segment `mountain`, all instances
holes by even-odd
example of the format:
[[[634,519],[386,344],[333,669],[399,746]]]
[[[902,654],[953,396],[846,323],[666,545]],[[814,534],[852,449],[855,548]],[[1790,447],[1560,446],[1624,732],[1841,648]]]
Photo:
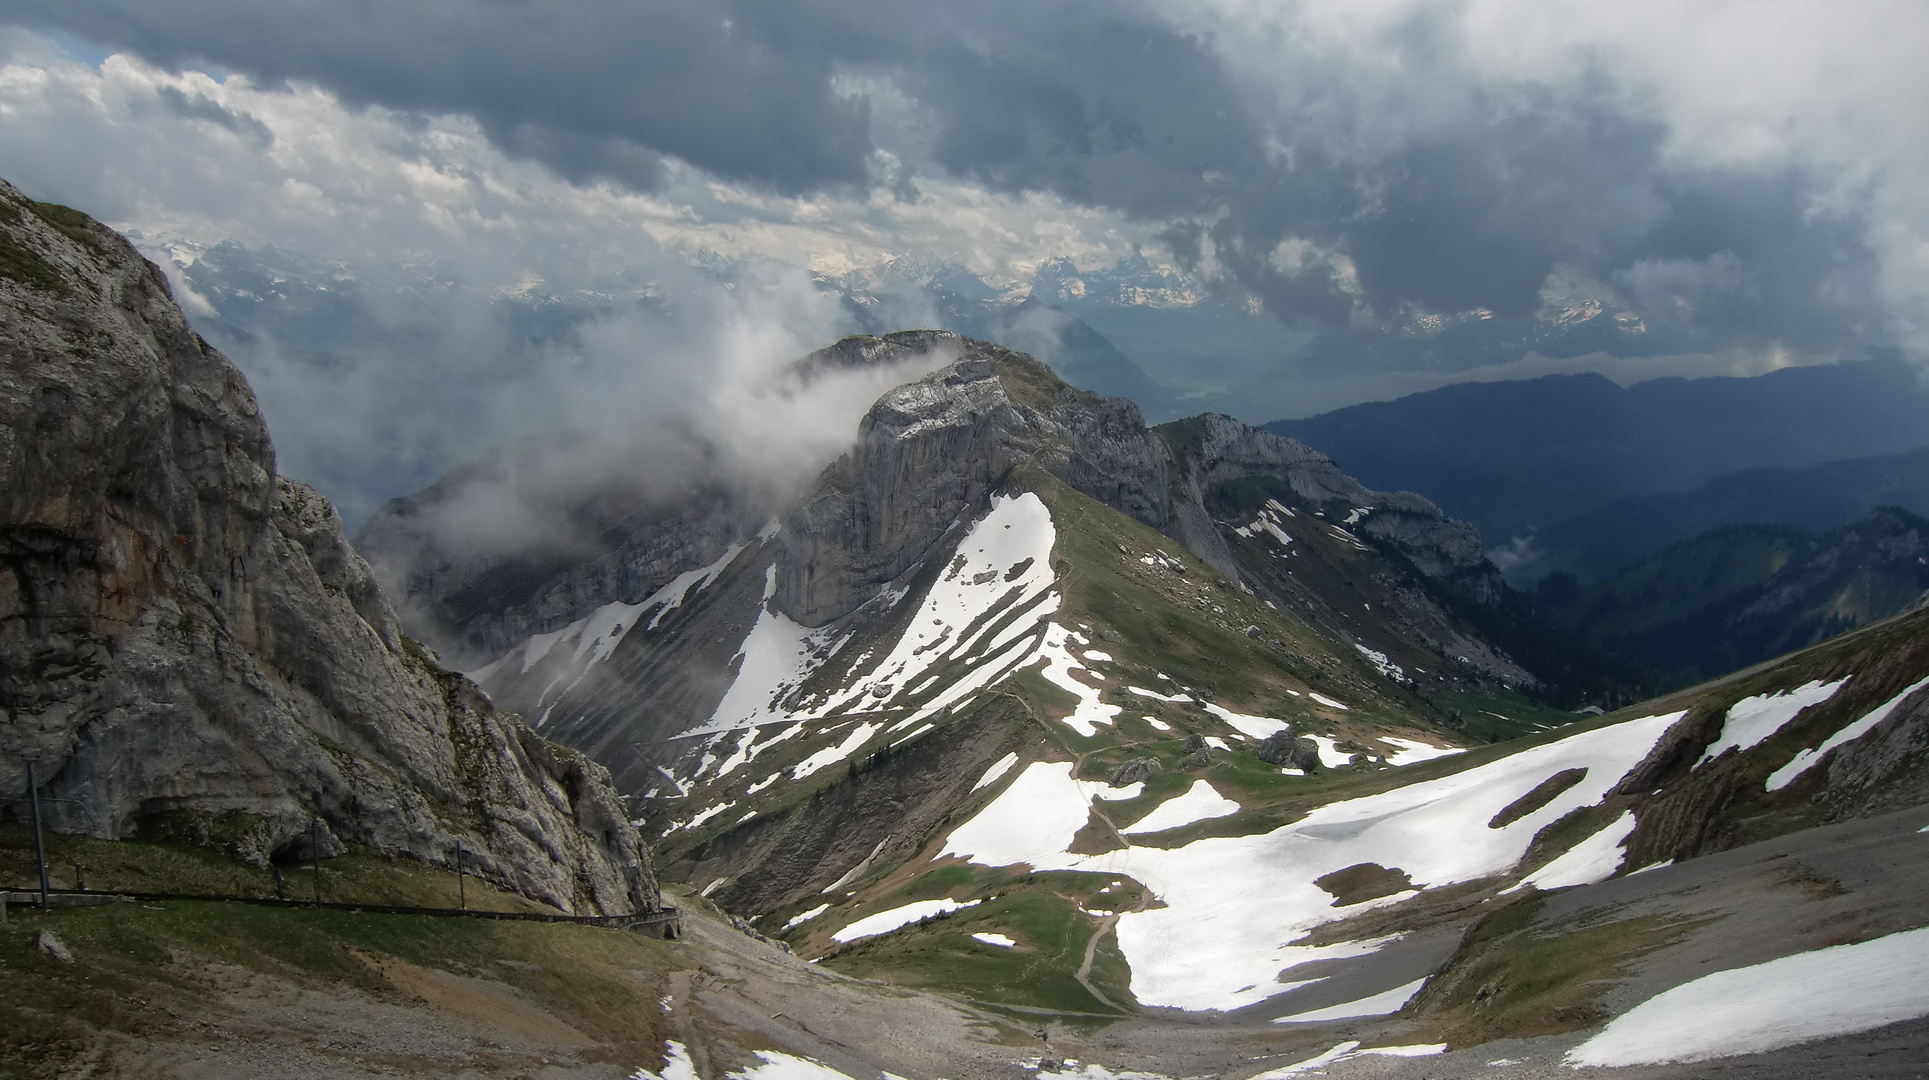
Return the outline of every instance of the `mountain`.
[[[333,507],[313,490],[276,473],[273,448],[250,388],[230,363],[188,327],[160,272],[111,231],[70,208],[37,203],[0,184],[0,629],[0,788],[23,792],[25,760],[38,761],[41,806],[53,829],[105,839],[179,840],[217,849],[256,865],[358,849],[448,867],[462,844],[470,873],[567,911],[629,912],[656,902],[649,862],[604,769],[577,753],[545,741],[406,636],[379,585],[345,538]]]
[[[1613,692],[1578,652],[1563,653],[1483,558],[1478,533],[1414,494],[1372,492],[1303,445],[1212,414],[1148,430],[1131,402],[1074,391],[1031,357],[947,333],[926,331],[847,341],[799,363],[804,373],[900,362],[906,354],[939,356],[937,369],[884,395],[860,424],[855,445],[780,515],[763,520],[712,483],[618,515],[624,535],[593,560],[543,577],[509,558],[451,575],[460,558],[439,545],[432,505],[458,496],[470,473],[378,513],[357,541],[415,611],[443,611],[449,646],[487,644],[470,673],[496,701],[606,764],[657,830],[679,878],[714,878],[713,897],[735,910],[760,911],[825,885],[865,857],[902,859],[917,832],[953,814],[969,780],[1003,755],[1081,744],[1104,760],[1161,729],[1213,740],[1205,746],[1255,745],[1294,717],[1323,733],[1327,760],[1421,758],[1453,742],[1490,740],[1573,719],[1522,696]],[[809,809],[846,772],[877,771],[889,805]],[[527,636],[502,648],[506,625]]]
[[[922,332],[846,341],[803,360],[794,380],[914,370],[870,406],[847,452],[768,513],[724,471],[578,510],[594,542],[540,566],[507,551],[445,550],[437,512],[503,464],[485,462],[383,516],[412,604],[461,641],[515,640],[475,674],[499,702],[530,701],[545,727],[608,759],[686,894],[693,940],[669,942],[599,927],[175,900],[12,913],[0,927],[0,1073],[169,1076],[427,1073],[756,1080],[1060,1074],[1089,1079],[1544,1075],[1627,1067],[1631,1076],[1913,1076],[1929,1042],[1923,829],[1929,828],[1929,609],[1909,612],[1664,697],[1586,719],[1534,706],[1517,691],[1551,692],[1545,627],[1523,620],[1471,527],[1412,494],[1374,492],[1304,445],[1210,414],[1148,430],[1131,403],[1072,391],[1036,361],[996,345]],[[31,752],[49,767],[54,859],[100,893],[263,889],[260,859],[296,856],[311,811],[358,852],[328,878],[354,904],[462,890],[492,917],[534,905],[436,870],[460,838],[497,885],[577,910],[628,909],[650,882],[607,775],[582,754],[549,745],[410,640],[324,501],[280,476],[246,382],[182,322],[157,271],[84,216],[0,190],[0,488],[1,769]],[[1921,521],[1897,514],[1856,552],[1920,553]],[[0,828],[0,875],[17,882],[33,864],[22,828]]]
[[[1171,392],[1147,375],[1139,364],[1065,304],[1042,296],[1035,285],[1022,295],[997,291],[963,266],[929,265],[910,259],[899,259],[834,278],[818,277],[819,286],[841,294],[858,329],[869,335],[881,335],[895,328],[891,320],[903,318],[906,308],[928,308],[933,326],[975,338],[1002,342],[1047,363],[1059,377],[1079,388],[1105,396],[1127,397],[1154,415],[1174,415]],[[1158,294],[1134,298],[1156,303]],[[1038,272],[1047,275],[1052,263]]]
[[[1728,474],[1686,491],[1630,497],[1539,529],[1508,571],[1511,579],[1534,579],[1560,570],[1583,580],[1600,580],[1673,544],[1717,527],[1747,524],[1783,525],[1810,531],[1828,531],[1844,526],[1885,505],[1929,516],[1929,447],[1907,453],[1837,461],[1795,469],[1765,467]]]
[[[642,595],[533,634],[473,673],[491,693],[612,765],[656,835],[667,873],[828,970],[1079,1022],[1118,1024],[1077,1043],[1084,1060],[1175,1076],[1347,1055],[1363,1043],[1470,1056],[1429,1075],[1485,1075],[1495,1039],[1550,1067],[1568,1053],[1609,1054],[1583,1034],[1705,974],[1711,955],[1765,964],[1919,928],[1911,875],[1861,869],[1833,852],[1886,860],[1922,826],[1929,793],[1929,614],[1917,612],[1638,707],[1587,720],[1525,708],[1506,688],[1535,675],[1464,615],[1501,587],[1473,532],[1416,496],[1373,493],[1307,447],[1212,414],[1147,430],[1128,404],[1070,391],[1032,360],[996,346],[927,332],[845,343],[805,365],[886,359],[894,350],[946,350],[943,365],[879,399],[853,447],[784,513]],[[1847,938],[1815,927],[1854,903],[1869,920]],[[1212,1052],[1171,1033],[1214,1024]]]
[[[1555,625],[1601,651],[1631,659],[1658,673],[1661,685],[1681,685],[1737,669],[1895,615],[1929,599],[1929,520],[1893,507],[1880,509],[1868,518],[1822,535],[1789,526],[1725,526],[1672,546],[1654,558],[1598,583],[1583,584],[1560,572],[1543,578],[1535,596],[1540,611]]]
[[[496,699],[537,719],[545,732],[591,750],[635,792],[658,786],[659,768],[695,768],[688,731],[738,729],[752,717],[808,712],[806,684],[843,701],[832,713],[849,714],[853,686],[868,686],[865,712],[918,713],[958,678],[1000,675],[974,668],[1000,656],[965,656],[965,629],[979,620],[1007,621],[1027,586],[1002,585],[973,600],[991,607],[943,616],[946,648],[911,665],[930,677],[882,677],[860,661],[881,659],[947,577],[938,573],[995,500],[1027,495],[1054,522],[1070,514],[1100,547],[1048,577],[1106,607],[1104,634],[1145,635],[1148,663],[1174,677],[1203,661],[1170,656],[1156,617],[1196,629],[1303,690],[1330,678],[1435,720],[1466,711],[1422,699],[1471,693],[1585,693],[1600,682],[1583,664],[1558,656],[1481,554],[1478,533],[1414,495],[1371,492],[1305,447],[1213,414],[1148,431],[1132,403],[1076,392],[1024,354],[934,331],[849,341],[803,362],[806,371],[935,352],[956,359],[881,398],[859,428],[856,448],[775,519],[745,511],[713,482],[621,515],[624,537],[591,564],[544,579],[510,558],[478,567],[473,579],[448,570],[459,560],[438,542],[426,505],[458,496],[467,474],[377,514],[357,540],[414,609],[447,613],[437,644],[470,649],[474,674]],[[1035,612],[998,631],[998,655],[1058,625]],[[1124,609],[1100,596],[1157,585],[1160,601]],[[765,671],[759,649],[799,652]],[[503,626],[517,627],[528,640],[506,644]],[[740,671],[775,680],[754,691]],[[781,689],[798,700],[779,706],[766,700]],[[956,666],[940,679],[939,657]]]
[[[1827,366],[1784,369],[1752,378],[1656,379],[1623,388],[1598,375],[1563,375],[1516,382],[1460,384],[1385,402],[1358,405],[1300,420],[1273,421],[1267,428],[1317,447],[1370,486],[1422,491],[1447,511],[1476,524],[1491,545],[1499,546],[1621,498],[1687,489],[1739,470],[1766,467],[1794,468],[1843,459],[1898,453],[1921,448],[1929,423],[1929,391],[1915,366],[1896,360],[1871,360]]]

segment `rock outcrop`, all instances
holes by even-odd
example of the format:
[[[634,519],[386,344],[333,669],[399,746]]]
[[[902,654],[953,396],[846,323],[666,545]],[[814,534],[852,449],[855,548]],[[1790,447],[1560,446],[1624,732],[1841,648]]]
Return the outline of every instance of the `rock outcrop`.
[[[1310,738],[1294,736],[1290,731],[1281,731],[1268,736],[1257,749],[1256,755],[1262,762],[1308,772],[1316,771],[1321,766],[1318,744]]]
[[[70,209],[35,203],[0,182],[0,709],[0,790],[17,811],[24,796],[24,761],[38,761],[45,812],[55,828],[105,838],[175,838],[210,844],[256,862],[303,853],[318,818],[326,855],[349,844],[447,866],[461,841],[473,873],[572,911],[629,912],[657,900],[644,851],[601,765],[543,740],[404,635],[373,574],[344,538],[336,512],[317,492],[277,475],[269,434],[242,374],[187,326],[161,273],[110,230]]]

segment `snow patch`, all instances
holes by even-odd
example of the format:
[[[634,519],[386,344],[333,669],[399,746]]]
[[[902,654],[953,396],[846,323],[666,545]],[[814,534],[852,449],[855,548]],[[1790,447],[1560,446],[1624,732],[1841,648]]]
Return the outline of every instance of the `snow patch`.
[[[1929,928],[1892,934],[1861,943],[1827,948],[1707,975],[1657,995],[1611,1021],[1601,1032],[1569,1052],[1564,1060],[1568,1066],[1622,1066],[1668,1062],[1692,1062],[1777,1049],[1812,1040],[1854,1033],[1929,1015],[1929,982],[1921,974],[1929,965]]]
[[[759,1064],[725,1074],[728,1080],[853,1080],[848,1074],[813,1060],[774,1051],[759,1050],[754,1052],[760,1060]]]
[[[860,679],[830,699],[819,712],[826,713],[875,695],[890,700],[895,694],[876,695],[878,689],[912,686],[941,660],[964,655],[970,650],[962,637],[971,626],[1015,594],[1011,607],[1016,610],[1035,604],[1054,582],[1049,558],[1056,536],[1050,513],[1035,493],[993,497],[989,511],[968,530],[939,579],[933,583],[891,651]],[[1028,625],[1022,617],[1015,625],[1021,634]]]
[[[1319,703],[1328,707],[1338,709],[1344,711],[1350,711],[1350,707],[1338,701],[1317,692],[1313,692],[1309,691],[1309,696]]]
[[[1351,765],[1353,754],[1337,749],[1337,740],[1331,736],[1313,735],[1309,736],[1318,746],[1319,759],[1322,766],[1329,769]]]
[[[1290,547],[1293,538],[1281,528],[1285,516],[1290,516],[1290,511],[1276,501],[1269,499],[1266,506],[1261,509],[1253,521],[1247,525],[1238,527],[1233,530],[1242,537],[1251,538],[1262,534],[1269,535],[1282,547]]]
[[[1101,703],[1101,691],[1071,677],[1070,672],[1087,669],[1075,659],[1067,647],[1071,632],[1058,624],[1050,624],[1038,651],[1046,661],[1041,673],[1046,680],[1074,695],[1079,700],[1071,715],[1059,719],[1085,738],[1097,735],[1097,724],[1112,725],[1123,707]]]
[[[915,902],[859,919],[832,934],[833,941],[845,943],[865,937],[888,933],[925,918],[975,906],[982,900],[960,902],[947,899],[935,899]]]
[[[682,734],[693,735],[726,731],[792,718],[781,702],[833,651],[830,628],[807,629],[772,608],[767,601],[734,659],[738,673],[708,721]],[[774,564],[766,569],[766,597],[774,592],[777,571]]]
[[[1062,862],[1076,832],[1083,828],[1090,816],[1090,797],[1071,776],[1072,762],[1033,762],[995,800],[948,836],[939,857],[955,854],[989,867],[1029,863],[1042,870]]]
[[[1423,988],[1427,980],[1423,978],[1375,995],[1323,1008],[1276,1018],[1273,1023],[1304,1023],[1385,1015],[1400,1011]]]
[[[1637,823],[1635,815],[1629,810],[1604,828],[1593,834],[1507,891],[1511,892],[1529,885],[1544,891],[1567,887],[1593,884],[1610,878],[1622,865],[1625,857],[1624,842],[1635,830]]]
[[[1745,698],[1732,705],[1728,711],[1721,734],[1696,763],[1697,768],[1731,749],[1748,750],[1770,737],[1807,707],[1828,701],[1849,679],[1844,678],[1831,683],[1811,681],[1791,690]]]
[[[1410,681],[1401,666],[1392,662],[1387,654],[1356,643],[1353,647],[1384,676],[1402,683]]]
[[[660,1072],[638,1067],[628,1080],[700,1080],[691,1057],[684,1043],[673,1040],[666,1042],[666,1060]],[[664,1006],[667,1012],[669,999],[665,998]]]
[[[1209,702],[1204,704],[1205,710],[1218,717],[1239,732],[1251,738],[1262,740],[1275,733],[1289,729],[1289,724],[1285,721],[1272,718],[1238,713]]]
[[[1419,741],[1389,736],[1380,736],[1378,741],[1398,748],[1395,753],[1388,755],[1385,760],[1390,764],[1396,766],[1404,766],[1464,752],[1463,748],[1439,747]]]
[[[1173,829],[1205,820],[1228,816],[1242,809],[1239,804],[1222,796],[1205,780],[1196,780],[1184,793],[1160,804],[1147,815],[1123,831],[1131,835],[1141,835]]]
[[[791,772],[793,779],[802,780],[827,767],[844,760],[861,747],[883,726],[878,723],[865,722],[858,725],[837,745],[817,751],[792,767]]]
[[[1789,762],[1766,779],[1766,790],[1775,791],[1786,787],[1835,748],[1861,737],[1883,722],[1904,700],[1929,684],[1929,676],[1908,687],[1867,714],[1836,732],[1815,749],[1803,749]]]
[[[787,932],[820,915],[829,908],[829,904],[825,902],[795,916],[784,924],[781,932]]]
[[[1018,755],[1014,752],[1008,752],[989,767],[971,789],[974,792],[988,786],[1004,776],[1018,762]]]
[[[970,934],[972,938],[982,943],[1005,948],[1011,948],[1018,944],[1015,940],[1003,934],[995,933],[981,932]]]
[[[1136,686],[1129,686],[1125,689],[1130,693],[1146,698],[1169,703],[1189,703],[1193,701],[1192,697],[1183,693],[1170,695]]]
[[[1370,1047],[1362,1047],[1356,1039],[1341,1043],[1315,1057],[1283,1068],[1261,1073],[1250,1080],[1279,1080],[1306,1075],[1324,1075],[1325,1067],[1363,1056],[1384,1056],[1408,1058],[1440,1055],[1447,1051],[1447,1043]]]

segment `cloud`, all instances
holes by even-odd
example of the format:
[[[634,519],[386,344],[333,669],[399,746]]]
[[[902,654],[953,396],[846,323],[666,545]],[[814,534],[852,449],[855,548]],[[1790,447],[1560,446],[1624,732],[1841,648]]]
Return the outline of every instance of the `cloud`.
[[[74,204],[124,230],[169,273],[190,318],[248,374],[274,431],[282,469],[334,497],[352,527],[386,499],[413,491],[488,447],[599,420],[632,427],[621,413],[638,402],[683,402],[733,377],[723,355],[734,326],[785,326],[767,356],[789,360],[859,328],[850,314],[812,287],[805,266],[869,265],[909,246],[1001,278],[1062,250],[1109,262],[1142,238],[1119,217],[1039,195],[1002,196],[940,178],[926,184],[919,200],[790,196],[727,183],[667,158],[662,189],[643,195],[612,183],[576,184],[496,146],[474,118],[351,107],[320,87],[262,88],[243,75],[171,74],[123,54],[81,64],[31,33],[0,31],[0,172],[35,197]],[[881,329],[936,324],[930,301],[910,288],[885,297]],[[610,326],[662,345],[615,362]],[[761,281],[754,291],[725,290],[725,277]]]
[[[433,115],[459,113],[474,117],[501,147],[542,160],[571,179],[608,179],[652,188],[660,175],[647,161],[655,153],[670,154],[717,174],[794,192],[826,185],[865,185],[872,148],[864,102],[835,93],[829,59],[770,38],[768,20],[733,18],[729,9],[696,0],[471,5],[439,0],[403,0],[346,10],[329,5],[264,5],[238,0],[176,0],[172,3],[20,0],[10,6],[13,20],[126,49],[170,68],[213,67],[247,74],[264,85],[323,84],[346,102]]]
[[[575,182],[659,194],[679,186],[685,169],[776,196],[829,199],[852,222],[870,216],[869,201],[918,202],[939,185],[1099,209],[1139,223],[1291,324],[1344,328],[1386,326],[1407,311],[1530,313],[1549,275],[1564,267],[1606,282],[1642,263],[1732,257],[1757,286],[1718,305],[1657,312],[1716,335],[1756,329],[1813,348],[1929,335],[1929,199],[1915,180],[1929,160],[1929,135],[1915,103],[1929,90],[1919,62],[1929,23],[1919,4],[1877,1],[1848,13],[1817,3],[1591,5],[1574,0],[1470,0],[1466,3],[1216,0],[1171,4],[973,0],[936,7],[881,0],[749,0],[453,6],[445,0],[397,0],[355,12],[217,0],[21,0],[13,18],[124,48],[171,67],[216,66],[267,86],[321,86],[344,103],[427,117],[468,117],[496,150]],[[1274,256],[1285,244],[1324,252],[1322,260],[1284,270]],[[905,239],[879,234],[882,252],[903,255]]]
[[[1055,255],[1102,266],[1140,248],[1168,256],[1314,341],[1290,355],[1217,359],[1208,380],[1251,400],[1325,400],[1341,386],[1449,378],[1538,356],[1774,356],[1815,363],[1892,345],[1929,355],[1929,116],[1915,104],[1929,96],[1929,13],[1913,1],[1587,4],[1577,0],[1183,0],[966,1],[933,7],[880,0],[732,0],[473,5],[401,0],[357,11],[219,0],[23,0],[8,7],[13,21],[124,50],[95,68],[48,59],[46,41],[16,32],[0,83],[0,166],[30,190],[72,201],[157,238],[231,239],[338,259],[366,279],[378,264],[488,292],[540,280],[540,291],[626,294],[702,249],[731,258],[768,257],[837,274],[897,257],[962,264],[1002,289]],[[1644,332],[1546,341],[1531,326],[1574,281]]]
[[[577,328],[567,348],[550,357],[551,370],[540,386],[520,386],[492,402],[496,432],[517,431],[519,437],[499,442],[414,524],[439,538],[440,549],[465,559],[597,550],[607,507],[646,507],[676,500],[710,485],[727,492],[753,513],[775,515],[831,462],[854,444],[860,420],[882,393],[956,358],[943,348],[886,363],[799,372],[794,361],[842,328],[843,314],[836,300],[793,271],[756,276],[746,287],[685,296],[673,309],[632,309],[590,320]]]

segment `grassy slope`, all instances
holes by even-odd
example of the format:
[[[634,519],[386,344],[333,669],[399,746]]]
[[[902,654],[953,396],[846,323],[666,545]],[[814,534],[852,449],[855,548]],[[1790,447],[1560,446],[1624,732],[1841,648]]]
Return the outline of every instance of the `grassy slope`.
[[[1137,799],[1102,804],[1076,843],[1081,851],[1118,847],[1117,832],[1202,776],[1243,811],[1135,842],[1174,846],[1208,835],[1240,835],[1276,828],[1325,803],[1381,791],[1489,759],[1498,748],[1400,769],[1367,765],[1292,777],[1259,761],[1248,742],[1197,703],[1165,703],[1130,694],[1124,686],[1205,688],[1223,708],[1289,720],[1296,731],[1331,734],[1345,747],[1378,753],[1372,738],[1383,733],[1447,744],[1454,737],[1421,719],[1398,687],[1364,666],[1359,657],[1238,590],[1171,540],[1064,486],[1041,470],[1022,470],[1016,480],[1046,501],[1058,532],[1054,561],[1065,602],[1055,621],[1090,628],[1091,645],[1114,658],[1090,665],[1103,674],[1103,699],[1125,709],[1115,724],[1083,737],[1053,718],[1070,712],[1073,697],[1027,668],[1002,688],[1025,701],[1060,760],[1074,761],[1080,778],[1101,781],[1119,762],[1151,756],[1162,768]],[[1100,918],[1083,912],[1128,910],[1152,901],[1131,884],[1102,896],[1109,875],[1057,872],[1042,874],[931,861],[942,840],[935,837],[922,853],[895,867],[876,868],[850,886],[856,895],[786,935],[802,955],[821,955],[834,970],[1033,1008],[1103,1013],[1112,1011],[1072,978],[1095,931],[1102,934],[1088,979],[1108,1001],[1130,1007],[1129,971]],[[829,932],[859,917],[933,897],[983,900],[980,905],[886,935],[838,947]],[[1234,747],[1204,772],[1179,768],[1191,732],[1218,736]],[[1513,712],[1495,730],[1533,730],[1542,716],[1533,706],[1469,697],[1469,703]],[[977,929],[1007,933],[1022,943],[1012,951],[970,939]],[[959,822],[996,795],[996,784],[956,815]],[[1340,711],[1310,700],[1314,690],[1354,706]],[[1179,572],[1141,560],[1159,553],[1183,567]],[[785,910],[767,920],[773,930],[801,911]],[[1143,719],[1149,715],[1171,726],[1162,732]]]
[[[168,901],[40,912],[14,905],[0,931],[0,1077],[52,1075],[112,1038],[179,1038],[183,1020],[206,1013],[216,982],[212,974],[224,967],[258,973],[304,987],[358,992],[382,1003],[414,1004],[407,981],[395,982],[382,968],[387,960],[499,982],[582,1034],[585,1060],[655,1062],[662,1051],[661,1010],[654,1005],[677,962],[672,945],[631,933],[571,925],[386,915],[210,902]],[[202,851],[128,841],[109,843],[53,837],[52,851],[86,865],[89,889],[121,886],[156,892],[262,892],[267,874]],[[353,854],[323,863],[328,899],[427,906],[454,903],[455,875]],[[30,839],[17,828],[0,835],[0,879],[22,886],[32,877]],[[470,880],[466,888],[471,906],[487,910],[530,908],[529,902]],[[72,952],[75,964],[64,966],[34,947],[42,929],[53,931]]]

